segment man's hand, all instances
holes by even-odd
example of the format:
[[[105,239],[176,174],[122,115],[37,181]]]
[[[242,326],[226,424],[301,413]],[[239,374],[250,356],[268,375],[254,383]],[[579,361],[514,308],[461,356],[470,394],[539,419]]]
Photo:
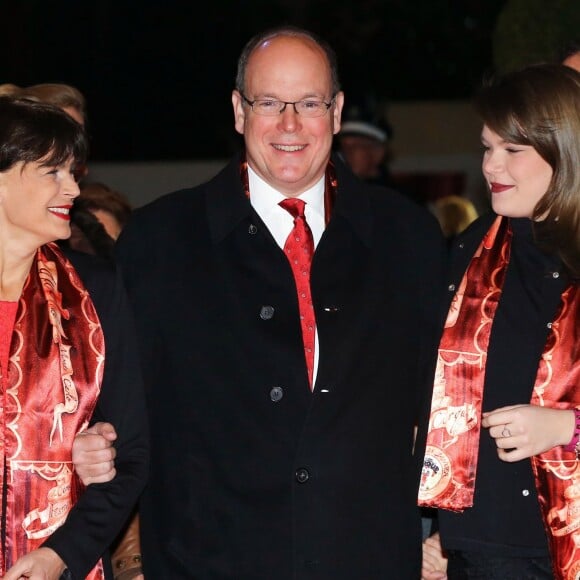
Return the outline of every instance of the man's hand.
[[[72,458],[75,470],[84,485],[87,486],[93,483],[103,483],[112,480],[116,474],[114,461],[116,453],[113,443],[117,437],[114,427],[109,423],[100,422],[84,431],[77,434],[73,443]]]
[[[58,580],[66,567],[62,559],[50,548],[42,547],[32,551],[18,559],[12,567],[7,572],[2,580],[20,580],[24,579],[37,580]]]
[[[447,580],[447,559],[443,553],[439,535],[439,533],[435,533],[423,542],[423,559],[421,580]]]

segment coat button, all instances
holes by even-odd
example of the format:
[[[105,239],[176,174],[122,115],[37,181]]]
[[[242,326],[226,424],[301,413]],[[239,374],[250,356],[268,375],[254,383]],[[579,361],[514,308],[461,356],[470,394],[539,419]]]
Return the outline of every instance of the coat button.
[[[524,497],[528,497],[530,494],[530,493],[528,489],[524,489],[522,490],[522,494]]]
[[[452,292],[455,291],[456,287],[455,284],[450,284],[448,287],[448,291]]]
[[[295,473],[295,477],[297,482],[302,484],[307,482],[310,476],[308,470],[304,468],[298,468]]]
[[[273,387],[270,391],[270,398],[272,402],[279,402],[283,397],[284,393],[282,388],[278,387]]]
[[[257,227],[253,224],[251,224],[248,229],[248,233],[252,235],[255,235],[257,232]]]
[[[261,307],[260,314],[260,318],[263,320],[268,320],[272,318],[274,314],[275,308],[269,305],[265,305]]]

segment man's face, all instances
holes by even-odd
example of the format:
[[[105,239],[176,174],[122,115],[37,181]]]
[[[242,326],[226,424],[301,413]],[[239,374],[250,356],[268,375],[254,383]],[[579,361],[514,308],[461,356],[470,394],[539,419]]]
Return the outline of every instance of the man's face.
[[[324,174],[331,150],[333,135],[339,131],[343,99],[343,93],[337,94],[332,105],[322,117],[307,118],[297,113],[292,105],[288,105],[283,112],[275,116],[259,116],[246,104],[238,91],[234,91],[232,97],[236,130],[244,136],[248,164],[261,178],[286,196],[294,197],[299,195],[317,182]],[[307,99],[314,99],[330,102],[333,97],[329,67],[324,53],[316,44],[304,38],[278,37],[263,44],[252,53],[247,65],[244,94],[250,101],[267,98],[292,102]]]
[[[374,139],[368,137],[356,135],[340,135],[339,140],[340,151],[345,160],[355,174],[363,179],[369,179],[379,175],[386,157],[386,145]]]

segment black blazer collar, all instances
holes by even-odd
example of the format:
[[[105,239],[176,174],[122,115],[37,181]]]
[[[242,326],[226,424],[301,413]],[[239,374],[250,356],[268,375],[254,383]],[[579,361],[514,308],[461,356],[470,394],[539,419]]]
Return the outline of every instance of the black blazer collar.
[[[247,218],[256,219],[257,216],[245,195],[241,181],[240,172],[241,153],[237,153],[230,161],[223,170],[207,183],[206,189],[208,222],[213,243],[218,242],[228,235],[240,222]],[[369,198],[361,192],[369,186],[357,179],[347,166],[338,157],[332,156],[335,164],[338,184],[337,193],[331,219],[331,224],[335,216],[343,216],[364,243],[370,246],[372,231],[372,217]]]

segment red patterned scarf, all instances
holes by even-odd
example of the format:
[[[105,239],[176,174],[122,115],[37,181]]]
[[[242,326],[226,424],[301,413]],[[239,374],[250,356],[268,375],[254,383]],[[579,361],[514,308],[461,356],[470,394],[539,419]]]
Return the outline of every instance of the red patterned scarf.
[[[434,507],[460,512],[472,506],[478,456],[483,389],[490,331],[501,293],[509,260],[512,235],[508,219],[498,217],[487,233],[470,263],[450,307],[439,349],[427,441],[419,494],[419,505]],[[555,572],[557,579],[576,579],[580,571],[580,467],[575,455],[557,447],[531,459]],[[563,292],[560,308],[554,321],[541,359],[531,400],[532,404],[562,409],[580,406],[580,340],[578,323],[580,319],[580,288],[572,284]]]
[[[73,471],[71,453],[74,437],[89,422],[100,391],[104,364],[104,339],[99,320],[92,301],[73,267],[54,244],[48,244],[38,250],[20,298],[11,339],[8,372],[0,381],[4,410],[2,416],[2,460],[5,470],[0,470],[1,489],[6,488],[6,546],[0,557],[0,575],[4,575],[19,557],[38,547],[63,523],[79,495],[80,483]],[[105,577],[100,561],[86,579],[99,580]]]
[[[576,580],[580,577],[580,462],[574,453],[566,451],[561,445],[531,458],[538,495],[550,548],[555,577],[559,579]],[[580,408],[580,286],[576,284],[568,287],[563,294],[558,314],[552,324],[546,347],[542,355],[531,401],[535,405],[564,409]]]

